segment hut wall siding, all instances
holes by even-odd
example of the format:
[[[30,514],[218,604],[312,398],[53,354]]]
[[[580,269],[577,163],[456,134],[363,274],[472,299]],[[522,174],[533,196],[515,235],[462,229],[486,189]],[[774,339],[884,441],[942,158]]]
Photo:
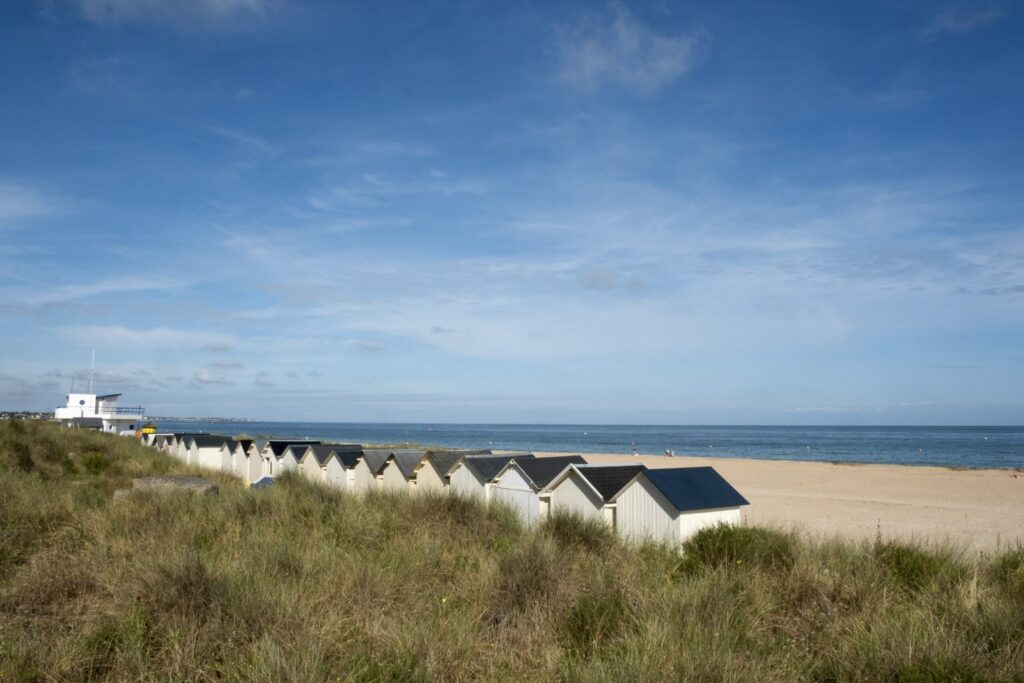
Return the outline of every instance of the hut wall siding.
[[[348,471],[340,463],[338,458],[334,457],[329,460],[324,470],[324,480],[331,486],[343,489],[347,489],[348,485]]]
[[[398,466],[393,460],[384,467],[382,474],[382,488],[386,490],[400,492],[409,492],[411,487],[409,483],[405,478]]]
[[[550,511],[555,512],[562,510],[578,514],[585,518],[594,519],[601,521],[605,520],[604,503],[576,473],[572,472],[555,487],[550,492]]]
[[[640,476],[618,496],[616,508],[616,528],[623,537],[638,540],[650,539],[655,541],[672,542],[678,540],[679,536],[675,510],[659,491],[645,477]]]
[[[426,464],[420,467],[416,475],[417,489],[426,492],[438,492],[442,493],[447,492],[448,487],[444,479],[432,463],[428,461]]]
[[[676,521],[680,541],[685,541],[702,529],[706,527],[723,524],[739,525],[741,521],[741,512],[739,507],[680,513]]]
[[[485,484],[465,466],[461,466],[456,468],[449,479],[450,492],[456,494],[482,501],[487,500]]]
[[[537,523],[541,517],[541,507],[539,497],[517,468],[512,467],[507,470],[495,481],[491,491],[491,500],[503,502],[511,507],[525,524]]]

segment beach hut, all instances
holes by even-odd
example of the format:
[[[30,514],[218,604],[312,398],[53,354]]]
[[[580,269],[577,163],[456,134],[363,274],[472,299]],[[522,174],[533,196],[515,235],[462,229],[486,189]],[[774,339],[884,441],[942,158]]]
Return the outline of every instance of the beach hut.
[[[175,433],[172,440],[170,441],[169,452],[170,454],[183,462],[187,461],[187,451],[186,440],[194,436],[194,433],[183,433]]]
[[[210,469],[223,469],[223,446],[227,443],[235,443],[230,437],[208,434],[203,434],[190,437],[186,440],[187,455],[186,460],[189,464]]]
[[[244,479],[245,478],[247,459],[247,453],[253,442],[253,439],[239,439],[235,441],[235,446],[232,450],[230,455],[231,461],[230,471],[237,476]]]
[[[396,450],[391,453],[381,471],[381,487],[385,490],[411,493],[416,484],[415,479],[415,473],[417,468],[426,455],[426,451],[418,450]]]
[[[319,441],[299,440],[269,440],[261,451],[261,455],[263,462],[262,471],[262,475],[269,476],[275,476],[279,474],[283,471],[280,460],[284,455],[286,450],[293,445],[297,446],[319,444]],[[296,466],[298,461],[291,454],[289,458],[286,462],[285,467],[289,465]]]
[[[432,492],[447,493],[449,487],[448,474],[464,457],[472,455],[492,455],[490,450],[445,450],[443,451],[428,451],[426,457],[420,461],[415,474],[416,488],[417,492]]]
[[[599,520],[607,523],[614,528],[615,524],[615,505],[609,501],[639,473],[646,469],[643,465],[626,464],[622,465],[581,465],[575,464],[567,467],[550,482],[547,487],[548,508],[550,513],[562,511],[578,514],[583,518]]]
[[[515,453],[489,456],[465,456],[453,466],[448,475],[450,493],[477,499],[484,502],[490,499],[490,482],[494,477],[513,457],[521,460],[534,458],[533,454],[525,453]]]
[[[347,491],[352,489],[353,469],[361,458],[363,450],[360,445],[332,445],[330,456],[324,466],[325,481],[330,485]]]
[[[352,469],[350,484],[353,492],[362,492],[379,489],[380,485],[378,478],[392,451],[388,449],[363,449],[362,456]]]
[[[547,495],[545,489],[552,480],[569,465],[586,464],[585,460],[578,455],[523,459],[512,458],[494,477],[490,497],[491,502],[502,502],[512,507],[523,523],[530,524],[538,521],[547,514]]]
[[[244,481],[251,484],[259,479],[263,474],[264,461],[263,460],[263,452],[267,445],[267,440],[255,439],[245,451],[243,468],[240,475]]]
[[[158,433],[153,435],[150,445],[155,449],[162,452],[166,452],[168,440],[173,438],[173,433]]]
[[[299,470],[299,464],[305,456],[307,452],[314,444],[305,442],[301,443],[295,443],[288,445],[277,459],[277,463],[275,466],[275,472],[279,474],[286,471]],[[322,480],[322,471],[317,478]]]
[[[680,468],[648,469],[639,473],[608,501],[615,504],[616,528],[623,537],[635,540],[647,539],[675,544],[684,541],[701,529],[722,523],[741,524],[741,507],[750,503],[711,467],[684,467]]]

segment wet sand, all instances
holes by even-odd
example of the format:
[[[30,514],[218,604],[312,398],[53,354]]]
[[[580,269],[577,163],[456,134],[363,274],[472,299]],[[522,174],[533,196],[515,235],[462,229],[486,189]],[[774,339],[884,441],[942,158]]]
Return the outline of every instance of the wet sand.
[[[879,532],[885,538],[951,543],[969,550],[990,551],[1024,544],[1024,474],[1006,470],[956,470],[936,467],[762,460],[679,456],[673,457],[583,454],[585,459],[592,464],[641,462],[649,468],[711,465],[752,503],[743,513],[747,523],[797,529],[818,536],[840,536],[859,539],[874,539]]]

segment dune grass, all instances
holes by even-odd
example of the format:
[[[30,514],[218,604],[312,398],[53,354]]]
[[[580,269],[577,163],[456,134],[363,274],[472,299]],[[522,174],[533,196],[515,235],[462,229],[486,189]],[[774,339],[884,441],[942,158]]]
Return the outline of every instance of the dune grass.
[[[248,491],[228,476],[204,472],[220,484],[219,496],[138,494],[113,502],[112,493],[138,475],[189,471],[179,463],[123,438],[38,423],[0,422],[0,680],[540,680],[921,681],[1024,680],[1024,553],[1019,549],[992,557],[967,556],[953,549],[893,543],[811,542],[787,531],[753,528],[705,530],[681,552],[660,545],[626,546],[603,526],[557,515],[535,530],[522,529],[508,510],[450,497],[371,494],[359,499],[288,475],[268,490]]]

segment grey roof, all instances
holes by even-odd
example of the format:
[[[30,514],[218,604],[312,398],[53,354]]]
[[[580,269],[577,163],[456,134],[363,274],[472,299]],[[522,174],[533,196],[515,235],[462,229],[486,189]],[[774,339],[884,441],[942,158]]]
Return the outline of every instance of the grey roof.
[[[514,458],[518,461],[533,459],[533,455],[529,453],[522,453],[520,454],[507,454],[487,456],[467,456],[463,458],[463,464],[471,471],[485,481],[490,481],[508,462]]]
[[[309,448],[315,444],[307,442],[303,442],[301,443],[297,443],[291,444],[282,451],[282,457],[285,452],[290,451],[297,462],[300,461],[304,456]]]
[[[253,441],[252,439],[240,439],[235,442],[235,448],[240,447],[242,448],[243,452],[248,451],[249,447],[252,445]]]
[[[329,445],[319,444],[311,445],[306,449],[305,455],[308,455],[311,451],[317,462],[320,467],[326,466],[326,465],[335,452],[334,447]]]
[[[198,434],[187,438],[186,442],[191,449],[192,444],[199,448],[214,447],[221,447],[225,443],[234,441],[229,437],[207,434]]]
[[[490,454],[490,451],[462,451],[452,450],[450,451],[431,451],[427,453],[426,460],[430,461],[442,476],[446,476],[455,465],[468,455],[475,455]]]
[[[354,448],[350,448],[347,444],[340,447],[336,446],[332,446],[333,451],[344,468],[349,469],[355,466],[359,459],[363,457],[363,450],[361,446]]]
[[[648,469],[643,474],[669,501],[679,511],[689,511],[737,507],[750,503],[737,491],[711,466],[698,467],[669,468],[661,469]]]
[[[392,452],[390,458],[394,460],[399,470],[406,480],[410,480],[415,472],[416,468],[426,455],[426,452],[421,450],[397,450]]]
[[[265,488],[276,485],[276,481],[273,477],[267,476],[263,476],[251,484],[250,488],[260,489]]]
[[[522,459],[518,457],[514,458],[515,462],[529,479],[537,491],[543,488],[570,464],[587,464],[581,455],[571,455],[569,456],[560,456],[537,458]]]
[[[311,445],[320,443],[319,441],[299,440],[269,440],[267,443],[275,457],[280,457],[287,448],[292,445],[305,444]]]
[[[252,445],[254,446],[257,452],[261,453],[266,447],[269,441],[265,439],[255,439]]]
[[[629,465],[593,465],[579,466],[575,469],[597,490],[605,503],[612,498],[639,473],[646,470],[645,466],[640,464]]]
[[[376,476],[381,470],[391,455],[392,451],[388,449],[363,449],[363,457],[371,473]]]

